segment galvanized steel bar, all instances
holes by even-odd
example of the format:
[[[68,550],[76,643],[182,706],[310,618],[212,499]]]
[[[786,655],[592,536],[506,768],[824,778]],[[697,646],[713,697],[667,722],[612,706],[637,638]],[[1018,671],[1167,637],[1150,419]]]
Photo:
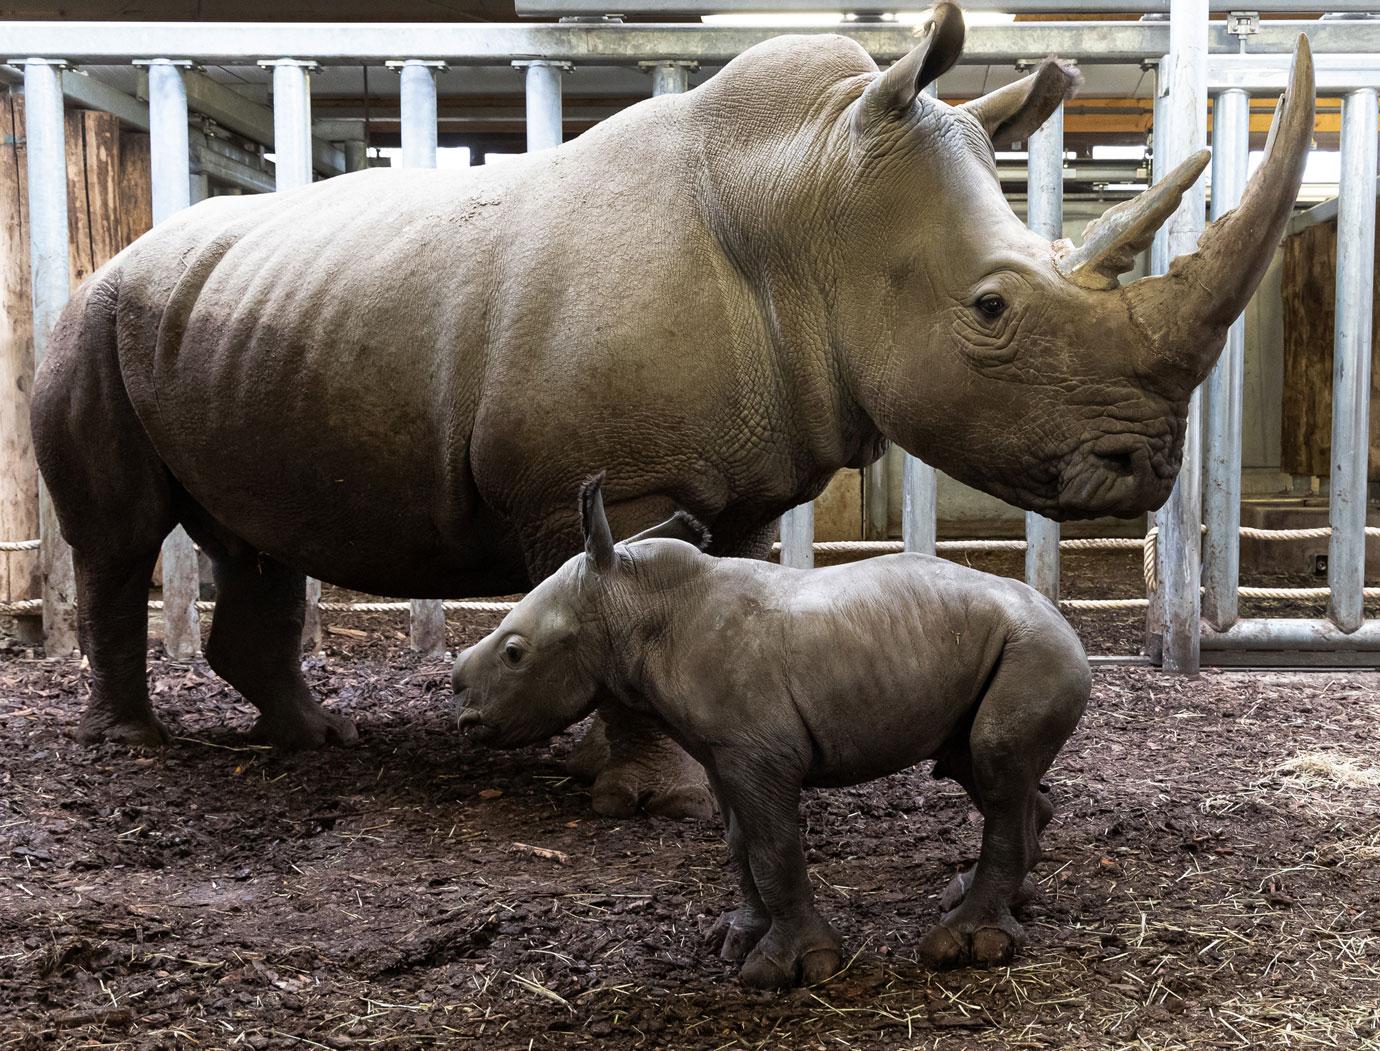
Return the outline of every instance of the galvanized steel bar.
[[[1344,633],[1358,632],[1364,619],[1363,599],[1368,471],[1370,378],[1372,369],[1372,316],[1376,203],[1374,192],[1377,170],[1377,89],[1364,87],[1343,97],[1336,275],[1330,511],[1331,534],[1328,559],[1329,619]]]
[[[438,63],[419,60],[406,60],[398,65],[400,76],[400,110],[402,166],[408,168],[435,168],[437,160],[437,102],[435,73]],[[446,631],[444,607],[440,599],[412,599],[409,605],[409,632],[411,649],[428,656],[438,656],[445,651]]]
[[[863,502],[863,532],[865,540],[887,540],[889,531],[890,494],[889,489],[889,460],[892,446],[885,453],[864,469]]]
[[[402,168],[432,168],[436,167],[438,130],[435,69],[443,64],[418,60],[406,60],[399,65],[400,81],[400,131]]]
[[[278,191],[288,190],[309,184],[312,180],[312,163],[309,70],[315,66],[312,62],[287,58],[260,62],[273,69],[273,104],[276,187]]]
[[[1166,670],[1196,676],[1199,666],[1201,547],[1201,395],[1195,390],[1189,404],[1182,465],[1177,482],[1159,517],[1160,586],[1164,596],[1164,626],[1162,664]],[[1171,0],[1171,43],[1167,74],[1167,104],[1172,108],[1167,137],[1159,144],[1170,169],[1206,144],[1206,79],[1208,24],[1208,0]],[[1205,196],[1201,179],[1183,197],[1182,203],[1166,224],[1168,230],[1167,247],[1170,258],[1193,252],[1204,227]]]
[[[526,137],[527,153],[558,147],[563,142],[562,91],[563,71],[569,67],[566,63],[544,61],[514,62],[515,67],[525,68]]]
[[[25,121],[34,357],[36,368],[41,364],[54,326],[70,294],[70,274],[64,107],[60,78],[63,62],[32,59],[23,62],[25,101]],[[67,657],[78,651],[75,582],[70,548],[63,538],[47,487],[39,480],[43,631],[46,657]]]
[[[1028,146],[1027,224],[1032,231],[1051,241],[1062,238],[1062,209],[1064,156],[1063,141],[1064,108],[1062,103],[1041,127],[1031,134]],[[1025,581],[1052,601],[1058,601],[1060,574],[1059,524],[1037,513],[1027,512],[1025,516],[1025,533],[1027,541],[1025,556]]]
[[[1371,652],[1380,650],[1380,619],[1367,620],[1352,632],[1344,632],[1330,620],[1290,618],[1248,618],[1238,620],[1225,632],[1217,632],[1205,625],[1201,642],[1202,649],[1212,651],[1276,651],[1283,650]]]
[[[780,561],[782,565],[805,569],[813,568],[814,563],[813,539],[814,527],[814,511],[812,503],[804,503],[786,512],[780,519]]]
[[[191,180],[187,97],[182,71],[190,62],[160,58],[147,61],[148,75],[152,217],[155,226],[191,205]],[[180,524],[163,541],[162,554],[163,639],[167,654],[175,659],[192,659],[200,648],[200,622],[196,604],[199,599],[200,577],[198,556],[194,544]]]
[[[918,458],[906,454],[903,463],[902,502],[902,540],[906,551],[935,555],[937,535],[937,476],[935,470]]]
[[[16,21],[4,24],[10,54],[57,55],[88,64],[118,64],[151,54],[176,55],[209,65],[250,65],[267,56],[290,55],[326,64],[382,63],[407,54],[425,54],[453,65],[504,65],[514,58],[593,65],[636,65],[642,62],[687,61],[719,66],[753,45],[782,34],[842,34],[855,40],[881,64],[896,60],[915,44],[912,25],[847,23],[831,26],[757,26],[628,23],[523,25],[513,24]],[[962,62],[969,65],[1009,64],[1014,58],[1038,59],[1051,53],[1088,64],[1138,63],[1167,53],[1170,27],[1160,22],[1072,22],[1031,22],[968,27]],[[1258,32],[1245,38],[1232,35],[1223,22],[1208,29],[1209,48],[1219,54],[1293,53],[1298,33],[1307,34],[1315,54],[1380,52],[1380,22],[1302,21],[1262,21]]]
[[[1224,349],[1206,384],[1204,517],[1207,530],[1203,541],[1203,617],[1217,631],[1228,629],[1238,616],[1241,488],[1242,417],[1245,337],[1245,318],[1239,316],[1229,328]],[[1246,91],[1230,88],[1214,96],[1211,218],[1219,218],[1238,205],[1246,185],[1249,156],[1250,97]]]
[[[656,97],[666,94],[676,94],[686,92],[689,86],[689,74],[696,64],[687,62],[673,61],[644,64],[652,75],[652,96]]]
[[[758,14],[778,12],[783,5],[777,0],[617,0],[616,4],[608,0],[516,0],[515,9],[520,17],[577,17],[610,14],[679,18],[724,14]],[[1170,0],[964,0],[963,7],[969,11],[995,11],[1014,14],[1122,13],[1129,14],[1170,12]],[[1330,12],[1369,12],[1374,10],[1374,0],[1333,0],[1310,8],[1300,0],[1210,0],[1211,10],[1222,13],[1244,10],[1274,13],[1299,13],[1323,7]],[[792,11],[874,14],[882,7],[876,0],[792,0],[788,5]]]

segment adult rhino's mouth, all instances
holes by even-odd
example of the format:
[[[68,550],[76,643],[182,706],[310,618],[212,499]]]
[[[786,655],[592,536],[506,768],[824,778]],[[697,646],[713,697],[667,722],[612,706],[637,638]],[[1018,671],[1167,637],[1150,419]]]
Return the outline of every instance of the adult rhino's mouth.
[[[1107,516],[1129,518],[1157,509],[1168,497],[1178,470],[1179,450],[1170,451],[1154,439],[1138,434],[1102,435],[1080,447],[1066,463],[1060,474],[1057,517],[1061,519],[1093,518]]]

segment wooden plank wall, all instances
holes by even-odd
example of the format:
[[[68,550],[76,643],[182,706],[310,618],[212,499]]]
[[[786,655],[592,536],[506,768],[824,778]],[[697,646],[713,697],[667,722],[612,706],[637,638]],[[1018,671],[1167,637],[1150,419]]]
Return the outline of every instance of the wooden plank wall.
[[[22,95],[0,95],[0,540],[29,539],[38,534],[37,496],[38,480],[28,421],[33,362],[28,242],[26,161]],[[74,287],[151,226],[151,196],[147,135],[121,129],[118,120],[103,112],[74,110],[66,114],[70,251]],[[37,552],[0,552],[0,602],[39,597]]]
[[[1284,246],[1283,305],[1284,367],[1281,470],[1297,475],[1326,477],[1330,474],[1333,347],[1337,230],[1335,218],[1332,222],[1314,225],[1287,239]],[[1373,340],[1372,355],[1369,480],[1380,481],[1380,364],[1380,351]],[[1376,271],[1372,332],[1380,321],[1380,267]]]

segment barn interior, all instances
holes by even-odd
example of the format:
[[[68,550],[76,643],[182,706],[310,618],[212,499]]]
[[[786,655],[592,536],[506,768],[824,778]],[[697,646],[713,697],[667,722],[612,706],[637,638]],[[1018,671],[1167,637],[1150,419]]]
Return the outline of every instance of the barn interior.
[[[948,876],[975,857],[979,821],[959,789],[914,772],[807,800],[805,814],[817,895],[856,954],[834,982],[780,996],[744,991],[702,942],[706,916],[729,907],[734,893],[715,825],[599,820],[562,763],[577,737],[503,756],[457,744],[450,719],[448,656],[496,626],[511,596],[457,596],[443,608],[324,587],[306,638],[308,680],[363,728],[358,750],[292,758],[244,741],[251,712],[199,656],[215,596],[206,565],[195,566],[188,616],[169,624],[166,568],[151,581],[151,692],[177,726],[175,747],[158,757],[70,742],[90,675],[48,641],[39,480],[26,425],[35,346],[25,81],[29,58],[61,59],[69,269],[72,288],[155,224],[149,65],[76,57],[8,48],[0,120],[0,964],[0,1048],[38,1046],[878,1048],[1367,1047],[1380,1035],[1380,810],[1377,806],[1380,630],[1380,369],[1374,365],[1375,265],[1364,261],[1364,325],[1347,338],[1362,379],[1338,387],[1339,290],[1348,280],[1343,111],[1371,133],[1366,182],[1373,258],[1380,17],[1340,0],[1336,10],[1211,10],[1213,55],[1283,50],[1271,23],[1306,24],[1321,69],[1313,146],[1294,216],[1244,319],[1239,370],[1239,466],[1225,498],[1235,569],[1217,581],[1205,546],[1202,597],[1173,594],[1163,536],[1186,521],[1101,519],[1037,533],[1022,511],[939,474],[921,544],[985,570],[1044,582],[1097,662],[1093,710],[1050,778],[1059,801],[1023,956],[1003,971],[929,973],[913,954]],[[551,107],[534,109],[530,55],[448,63],[419,52],[382,57],[392,33],[551,26],[716,27],[760,36],[786,30],[907,33],[926,12],[846,5],[648,0],[608,13],[574,0],[337,0],[29,0],[0,6],[0,32],[99,37],[165,24],[202,29],[205,54],[179,67],[188,112],[188,202],[283,186],[275,134],[275,65],[219,55],[232,23],[271,39],[274,28],[328,39],[333,25],[378,33],[378,57],[314,61],[303,78],[310,107],[309,178],[406,163],[403,62],[421,60],[435,95],[434,166],[501,164],[551,136]],[[1077,243],[1090,222],[1152,184],[1163,149],[1155,107],[1167,80],[1160,61],[1081,58],[1084,85],[1063,109],[1058,229]],[[896,448],[871,468],[841,472],[776,557],[815,566],[916,545],[915,466]],[[567,141],[655,91],[695,88],[722,65],[661,56],[558,67],[558,135]],[[970,37],[1032,23],[1120,29],[1168,22],[1170,3],[1001,3],[968,3]],[[1045,51],[967,60],[939,79],[940,98],[965,101],[1022,77]],[[1001,184],[1018,215],[1030,216],[1033,156],[1028,142],[997,156]],[[1349,546],[1338,547],[1336,391],[1344,390],[1352,427],[1346,490]],[[1275,96],[1253,89],[1239,118],[1252,171],[1264,151]],[[1235,649],[1223,640],[1238,621],[1267,627]],[[1207,142],[1216,148],[1217,93],[1204,105]],[[1151,248],[1125,280],[1159,271]],[[1215,168],[1205,177],[1204,220],[1213,213]],[[1269,624],[1311,624],[1307,639]]]

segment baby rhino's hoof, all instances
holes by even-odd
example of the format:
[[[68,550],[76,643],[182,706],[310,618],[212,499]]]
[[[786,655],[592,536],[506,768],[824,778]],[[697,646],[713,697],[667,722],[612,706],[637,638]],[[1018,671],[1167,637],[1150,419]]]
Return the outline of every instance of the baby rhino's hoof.
[[[745,958],[765,935],[770,927],[770,919],[747,907],[728,912],[719,917],[707,936],[707,943],[722,959],[736,962]]]
[[[1023,942],[1023,933],[1019,925],[1008,916],[999,920],[968,922],[947,919],[934,927],[924,937],[919,948],[921,957],[932,969],[947,969],[970,965],[985,968],[999,967],[1009,963]]]
[[[740,972],[740,977],[744,984],[764,989],[787,988],[796,985],[812,985],[822,982],[838,972],[841,966],[840,941],[830,928],[825,926],[805,936],[777,935],[778,928],[774,927],[762,938],[748,956]]]

